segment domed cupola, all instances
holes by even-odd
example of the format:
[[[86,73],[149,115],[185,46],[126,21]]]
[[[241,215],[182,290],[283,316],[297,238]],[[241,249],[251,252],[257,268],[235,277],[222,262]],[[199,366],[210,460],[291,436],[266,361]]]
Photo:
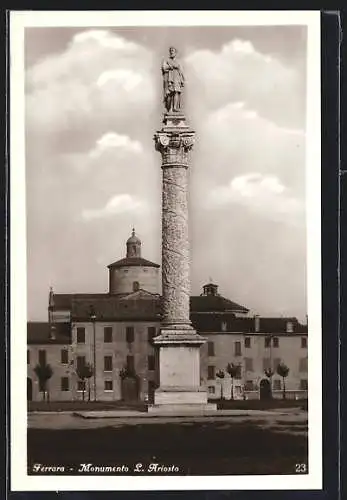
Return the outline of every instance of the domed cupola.
[[[126,257],[128,258],[141,257],[141,240],[137,237],[135,233],[135,229],[133,228],[131,237],[127,240],[126,244],[127,250]]]
[[[158,294],[158,289],[159,265],[141,257],[141,247],[142,243],[135,233],[134,228],[131,235],[126,242],[126,257],[119,260],[107,266],[109,270],[109,293],[114,295],[121,294],[129,294],[141,289],[151,293]]]

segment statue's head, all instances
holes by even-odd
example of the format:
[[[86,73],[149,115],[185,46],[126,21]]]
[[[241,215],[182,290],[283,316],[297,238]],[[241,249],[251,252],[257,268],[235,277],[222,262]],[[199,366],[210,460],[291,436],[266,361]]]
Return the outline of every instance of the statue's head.
[[[175,57],[177,53],[177,49],[175,47],[171,46],[169,49],[169,53],[171,57]]]

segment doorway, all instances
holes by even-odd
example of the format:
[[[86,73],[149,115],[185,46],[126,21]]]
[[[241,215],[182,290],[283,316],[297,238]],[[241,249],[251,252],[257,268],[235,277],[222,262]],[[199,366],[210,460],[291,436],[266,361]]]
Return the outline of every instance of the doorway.
[[[137,378],[133,377],[127,377],[122,380],[122,400],[126,402],[134,402],[138,400],[139,392],[138,382]]]
[[[272,395],[271,386],[270,381],[267,379],[262,379],[260,382],[260,399],[263,400],[267,400],[271,399]]]

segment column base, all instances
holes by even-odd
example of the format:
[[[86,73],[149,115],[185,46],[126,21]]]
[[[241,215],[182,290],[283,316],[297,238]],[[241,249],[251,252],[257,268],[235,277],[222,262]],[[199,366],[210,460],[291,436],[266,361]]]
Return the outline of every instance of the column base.
[[[206,389],[203,387],[177,387],[171,386],[169,387],[160,387],[155,393],[154,400],[154,404],[148,408],[148,413],[159,414],[172,414],[179,416],[199,414],[203,414],[209,411],[217,411],[217,404],[208,404]]]
[[[194,416],[205,415],[208,413],[217,411],[217,405],[212,403],[210,404],[208,403],[203,405],[201,404],[179,404],[157,405],[153,405],[148,408],[148,413],[155,415],[166,416],[177,416],[175,417]]]

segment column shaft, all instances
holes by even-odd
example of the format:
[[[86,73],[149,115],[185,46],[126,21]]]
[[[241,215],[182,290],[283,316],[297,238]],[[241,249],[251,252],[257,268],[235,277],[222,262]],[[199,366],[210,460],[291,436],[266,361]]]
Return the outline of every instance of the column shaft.
[[[176,325],[181,328],[185,325],[190,326],[189,311],[190,284],[189,267],[189,245],[188,222],[188,168],[182,165],[172,166],[163,166],[162,218],[162,275],[163,297],[163,326],[172,326]]]

